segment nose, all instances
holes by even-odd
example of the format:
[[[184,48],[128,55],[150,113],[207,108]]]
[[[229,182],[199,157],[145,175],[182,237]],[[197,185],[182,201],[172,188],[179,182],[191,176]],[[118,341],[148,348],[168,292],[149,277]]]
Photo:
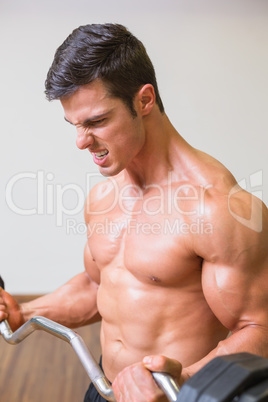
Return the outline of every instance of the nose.
[[[92,134],[86,130],[81,128],[77,128],[77,133],[76,144],[78,148],[82,150],[88,148],[88,147],[93,145],[94,141],[94,138]]]

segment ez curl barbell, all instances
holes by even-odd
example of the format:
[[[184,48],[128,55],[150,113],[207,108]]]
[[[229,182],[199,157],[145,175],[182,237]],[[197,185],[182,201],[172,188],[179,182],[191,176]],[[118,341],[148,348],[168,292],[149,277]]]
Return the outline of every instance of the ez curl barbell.
[[[157,384],[163,391],[170,402],[261,402],[268,401],[268,360],[256,355],[244,353],[229,355],[217,357],[211,361],[192,377],[179,389],[178,384],[169,374],[153,372],[152,374]],[[88,349],[80,335],[70,329],[44,317],[38,316],[32,318],[13,333],[6,319],[0,323],[0,333],[7,342],[14,345],[19,343],[36,330],[43,330],[65,341],[71,345],[76,353],[79,359],[98,392],[108,401],[115,401],[115,399],[110,383],[94,358]],[[0,276],[0,286],[4,289],[4,283]]]
[[[70,344],[77,355],[79,359],[98,392],[102,396],[109,401],[116,401],[113,392],[111,385],[93,356],[88,349],[80,335],[74,331],[64,326],[42,316],[37,316],[32,318],[14,332],[11,329],[7,320],[2,321],[0,324],[0,333],[7,342],[14,345],[18,344],[36,330],[42,330],[63,340]],[[169,374],[156,372],[152,374],[157,384],[165,393],[170,401],[172,402],[176,401],[179,388],[174,379]],[[4,283],[0,275],[0,286],[4,289]]]

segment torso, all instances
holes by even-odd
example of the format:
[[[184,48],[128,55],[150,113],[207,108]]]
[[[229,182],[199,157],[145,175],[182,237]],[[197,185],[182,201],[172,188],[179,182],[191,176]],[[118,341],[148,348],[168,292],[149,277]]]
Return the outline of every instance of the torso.
[[[100,270],[101,277],[98,295],[98,308],[102,318],[101,339],[104,371],[110,381],[126,366],[142,360],[145,355],[160,354],[177,359],[186,367],[205,356],[228,332],[213,314],[206,301],[202,291],[202,259],[193,252],[193,244],[199,234],[204,234],[209,242],[212,231],[199,208],[203,205],[206,189],[198,187],[188,181],[174,182],[169,176],[165,184],[149,188],[142,194],[125,182],[122,175],[100,186],[101,195],[91,207],[94,212],[90,216],[88,241],[92,256]]]

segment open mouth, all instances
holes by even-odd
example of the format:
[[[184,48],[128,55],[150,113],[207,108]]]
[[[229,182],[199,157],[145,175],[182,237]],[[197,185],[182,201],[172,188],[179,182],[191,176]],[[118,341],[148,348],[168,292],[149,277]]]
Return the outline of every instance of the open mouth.
[[[100,160],[103,159],[104,159],[104,157],[110,152],[107,150],[102,150],[104,151],[96,152],[94,153],[95,157]]]

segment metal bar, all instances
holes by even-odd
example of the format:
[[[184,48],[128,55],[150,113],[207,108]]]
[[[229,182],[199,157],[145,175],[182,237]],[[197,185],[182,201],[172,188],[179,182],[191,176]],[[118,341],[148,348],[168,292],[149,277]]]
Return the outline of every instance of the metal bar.
[[[114,402],[116,401],[111,387],[107,379],[92,355],[88,350],[82,338],[76,333],[70,329],[44,317],[36,316],[31,319],[13,333],[7,321],[2,321],[0,324],[0,331],[5,340],[9,343],[14,345],[19,343],[36,330],[43,330],[65,341],[71,345],[76,353],[80,361],[84,367],[90,379],[94,384],[99,393],[107,400]]]
[[[170,402],[176,402],[177,400],[180,388],[174,378],[169,375],[170,374],[159,372],[152,372],[152,375],[157,384],[162,390],[165,394],[166,395]]]
[[[116,402],[112,388],[108,380],[88,349],[80,335],[70,329],[44,317],[36,316],[31,319],[13,333],[6,319],[0,323],[0,332],[7,342],[14,345],[19,343],[36,330],[43,330],[69,343],[73,348],[86,371],[90,379],[93,383],[100,395],[104,397],[107,401]],[[159,373],[153,372],[152,374],[159,387],[163,390],[170,402],[176,401],[178,396],[179,388],[174,379],[169,375],[165,373]]]

